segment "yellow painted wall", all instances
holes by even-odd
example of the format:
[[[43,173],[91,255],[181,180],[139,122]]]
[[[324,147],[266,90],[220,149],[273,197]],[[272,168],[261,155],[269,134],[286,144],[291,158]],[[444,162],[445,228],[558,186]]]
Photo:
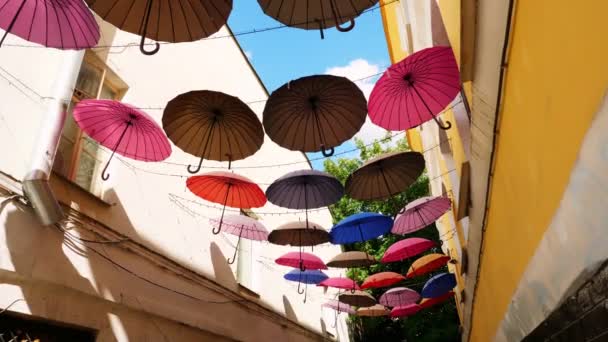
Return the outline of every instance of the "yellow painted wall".
[[[473,309],[471,341],[482,342],[491,341],[520,279],[559,203],[583,138],[608,84],[608,47],[605,43],[608,30],[605,21],[608,5],[605,0],[590,0],[580,3],[564,0],[549,1],[518,1],[515,12],[503,105],[496,154],[496,165],[490,200],[490,208],[476,296]]]

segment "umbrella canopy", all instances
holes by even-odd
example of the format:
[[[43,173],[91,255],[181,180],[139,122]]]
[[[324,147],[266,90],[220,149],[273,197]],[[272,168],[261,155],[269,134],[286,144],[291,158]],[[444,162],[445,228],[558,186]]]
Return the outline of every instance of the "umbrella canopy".
[[[380,297],[379,302],[383,305],[390,307],[397,307],[404,306],[409,304],[413,304],[419,301],[421,297],[417,292],[411,289],[404,287],[396,287],[398,288],[393,288],[387,291]]]
[[[452,126],[448,121],[446,127],[435,117],[450,104],[461,90],[460,73],[451,47],[432,47],[417,52],[407,57],[400,62],[392,65],[376,83],[370,95],[369,102],[369,114],[371,121],[377,125],[386,129],[395,131],[408,130],[432,119],[436,121],[441,128],[448,129]]]
[[[45,46],[64,50],[71,49],[82,49],[94,47],[98,43],[100,36],[99,28],[92,14],[83,2],[78,0],[0,0],[0,29],[5,31],[0,41],[1,46],[9,32],[25,40]]]
[[[213,230],[213,234],[218,234],[221,230],[226,206],[238,208],[254,208],[263,206],[267,201],[263,191],[259,186],[247,178],[234,173],[221,171],[217,171],[207,173],[202,175],[189,177],[186,183],[188,188],[192,193],[201,198],[209,201],[223,205],[222,214],[219,221],[218,229]]]
[[[347,252],[343,252],[337,255],[328,262],[327,261],[327,266],[331,267],[340,268],[366,267],[377,263],[376,259],[371,255],[364,252],[358,251],[351,251]]]
[[[294,221],[281,225],[269,234],[268,241],[271,243],[279,245],[304,246],[313,246],[329,242],[329,233],[318,224],[311,222],[306,223],[301,221]]]
[[[352,30],[355,24],[354,19],[362,13],[375,5],[379,0],[351,0],[347,2],[338,0],[257,0],[265,14],[287,26],[308,30],[320,30],[322,39],[324,38],[323,29],[331,28],[335,26],[338,30],[344,32]],[[341,27],[340,25],[350,21],[349,26]]]
[[[354,309],[349,305],[341,302],[337,300],[330,300],[321,305],[324,307],[329,308],[339,312],[344,312],[350,314],[354,314],[356,313]]]
[[[318,284],[328,278],[326,274],[319,270],[308,270],[302,271],[298,269],[294,269],[284,275],[284,279],[291,281],[307,284]]]
[[[343,303],[358,307],[369,307],[377,304],[375,298],[371,295],[366,292],[362,291],[355,291],[354,293],[348,292],[343,293],[339,295],[338,300]]]
[[[409,203],[404,209],[406,210],[402,213],[399,213],[395,219],[395,223],[391,231],[393,233],[402,235],[414,232],[426,227],[437,220],[451,208],[451,199],[444,197],[423,197]]]
[[[360,308],[356,311],[357,316],[376,317],[387,316],[390,314],[390,310],[386,308],[386,307],[382,305],[377,304],[375,305],[370,307],[364,308]]]
[[[423,172],[425,165],[423,155],[417,152],[390,152],[379,156],[366,162],[348,177],[346,183],[346,191],[349,196],[355,199],[364,200],[376,200],[385,199],[405,191]]]
[[[306,270],[327,269],[327,267],[320,258],[312,254],[303,252],[288,252],[275,260],[276,263],[280,265],[298,268],[303,271]]]
[[[149,162],[164,160],[170,156],[171,150],[170,144],[159,125],[146,113],[132,106],[117,101],[107,100],[83,100],[78,103],[73,111],[74,120],[84,132],[102,145],[113,151],[102,172],[102,179],[107,180],[109,176],[107,169],[115,152],[132,159]]]
[[[393,308],[391,311],[390,316],[391,318],[404,317],[413,315],[420,311],[422,308],[417,304],[410,304],[402,306]]]
[[[322,151],[323,155],[328,156],[333,155],[333,148],[352,138],[361,128],[366,119],[367,111],[367,103],[365,97],[357,85],[346,78],[332,75],[316,75],[301,78],[285,84],[273,92],[269,98],[264,110],[263,121],[266,134],[275,142],[281,146],[291,150],[310,152]]]
[[[121,30],[136,34],[141,36],[140,48],[141,52],[147,55],[152,55],[158,52],[159,44],[151,51],[145,51],[144,42],[146,37],[157,41],[174,42],[189,42],[208,37],[225,25],[232,8],[232,0],[213,0],[199,1],[177,0],[148,0],[144,1],[128,0],[86,0],[88,6],[103,19]]]
[[[453,297],[454,297],[455,293],[452,291],[450,291],[438,297],[434,298],[423,298],[419,305],[423,309],[428,308],[435,305],[443,302]]]
[[[288,173],[274,181],[266,190],[266,194],[270,202],[281,207],[293,209],[307,209],[324,207],[336,203],[343,196],[344,190],[342,185],[337,178],[327,173],[316,170],[299,170]]]
[[[252,155],[261,148],[264,138],[263,128],[257,116],[247,105],[237,98],[220,92],[203,90],[188,92],[180,95],[169,101],[164,111],[162,121],[165,132],[174,144],[185,152],[201,158],[197,168],[188,167],[189,173],[196,173],[200,171],[203,159],[229,162],[243,159]]]
[[[268,232],[266,228],[263,224],[256,220],[247,216],[241,215],[227,215],[223,220],[219,219],[210,219],[210,222],[214,229],[221,229],[220,225],[223,224],[224,232],[234,235],[238,237],[233,257],[227,260],[228,264],[233,264],[236,259],[236,255],[241,238],[252,240],[261,241],[267,240],[268,236]]]
[[[455,275],[451,273],[441,273],[430,278],[425,284],[421,292],[422,297],[427,298],[434,298],[439,297],[452,290],[457,284]]]
[[[389,232],[393,224],[393,221],[391,217],[376,213],[364,212],[349,216],[341,221],[332,228],[330,232],[331,242],[334,244],[345,244],[370,240],[376,238]]]
[[[419,258],[413,262],[408,271],[406,277],[411,278],[422,275],[426,274],[446,265],[450,258],[450,257],[442,254],[434,253],[425,255]]]
[[[405,277],[398,273],[392,272],[381,272],[369,276],[365,279],[361,286],[362,289],[374,288],[378,288],[391,286],[405,279]]]
[[[360,288],[356,281],[350,278],[344,277],[332,277],[326,279],[318,284],[318,286],[330,287],[334,288],[350,290],[351,289],[356,290],[360,290]]]
[[[409,238],[407,239],[401,240],[391,245],[385,252],[381,260],[384,263],[400,261],[417,255],[437,245],[432,241],[426,239],[420,238]]]

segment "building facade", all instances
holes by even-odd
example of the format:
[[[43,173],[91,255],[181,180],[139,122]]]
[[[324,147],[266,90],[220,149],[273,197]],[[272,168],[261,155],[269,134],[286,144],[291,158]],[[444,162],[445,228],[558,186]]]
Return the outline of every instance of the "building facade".
[[[231,266],[226,261],[236,246],[237,237],[212,234],[209,219],[219,217],[222,208],[197,198],[186,189],[186,166],[199,160],[174,147],[170,158],[160,163],[144,163],[115,156],[109,169],[110,179],[104,183],[99,175],[111,152],[82,134],[68,112],[49,183],[67,218],[57,226],[42,226],[34,215],[30,204],[23,198],[22,182],[32,170],[31,152],[40,149],[39,138],[45,134],[47,111],[56,101],[64,101],[69,108],[83,99],[113,99],[132,104],[144,110],[160,123],[165,103],[179,94],[192,90],[215,90],[239,97],[261,117],[267,92],[227,27],[216,34],[219,38],[184,44],[165,44],[156,56],[143,56],[138,49],[138,37],[101,22],[102,38],[97,47],[84,52],[62,51],[40,48],[9,35],[0,51],[0,145],[2,149],[0,164],[0,307],[9,309],[0,315],[0,333],[11,334],[10,326],[24,325],[40,336],[63,336],[58,340],[99,341],[292,341],[332,340],[349,341],[344,313],[336,319],[333,312],[321,309],[321,304],[336,293],[311,286],[305,304],[295,285],[284,280],[282,275],[290,270],[275,264],[274,260],[291,248],[243,240],[239,244],[238,260]],[[256,181],[264,189],[275,179],[290,171],[311,168],[305,154],[285,150],[266,138],[264,145],[253,157],[232,163],[234,171]],[[304,214],[268,205],[246,213],[227,208],[227,213],[248,215],[262,221],[271,230],[284,222],[304,219]],[[57,81],[74,73],[75,89],[68,98],[56,99]],[[329,229],[332,223],[329,211],[325,209],[311,211],[309,219]],[[340,246],[326,245],[314,247],[314,253],[326,261],[340,252]],[[227,165],[205,160],[202,171],[212,171]],[[328,270],[328,275],[339,276],[338,270]]]
[[[441,194],[443,188],[454,201],[454,213],[445,216],[438,228],[445,231],[444,223],[457,231],[460,262],[453,271],[458,273],[459,309],[464,341],[576,340],[596,340],[605,335],[606,272],[604,264],[608,257],[605,247],[606,212],[601,204],[607,193],[608,180],[605,131],[607,127],[605,95],[608,83],[607,48],[599,43],[608,32],[601,18],[608,8],[604,1],[591,1],[579,5],[558,1],[401,0],[393,3],[386,1],[382,11],[386,35],[393,63],[413,52],[433,45],[451,45],[460,67],[463,93],[441,117],[456,124],[446,132],[437,131],[432,122],[410,130],[408,136],[411,146],[424,152],[430,176],[451,172],[432,185],[434,194]],[[431,152],[429,147],[449,141],[449,148]]]

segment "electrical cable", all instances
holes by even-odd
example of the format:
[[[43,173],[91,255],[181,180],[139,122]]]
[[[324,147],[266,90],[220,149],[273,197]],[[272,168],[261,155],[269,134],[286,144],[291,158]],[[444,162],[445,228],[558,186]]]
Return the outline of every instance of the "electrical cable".
[[[0,309],[0,314],[4,313],[5,312],[9,309],[15,304],[18,302],[22,301],[25,302],[25,299],[21,298],[17,299],[12,302],[7,306],[1,310]]]

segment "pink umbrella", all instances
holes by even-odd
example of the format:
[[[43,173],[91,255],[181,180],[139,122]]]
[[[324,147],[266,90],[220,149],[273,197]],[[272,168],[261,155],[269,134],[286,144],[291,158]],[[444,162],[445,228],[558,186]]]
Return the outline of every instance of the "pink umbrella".
[[[426,239],[420,238],[410,238],[401,240],[391,245],[386,251],[383,256],[381,260],[384,263],[399,261],[411,257],[415,256],[435,246],[434,242]]]
[[[327,267],[320,258],[312,254],[299,251],[301,252],[291,252],[287,253],[275,260],[276,263],[280,265],[298,268],[303,271],[309,269],[307,270],[323,269],[327,269]]]
[[[410,304],[402,306],[393,308],[391,311],[390,317],[393,318],[410,316],[415,314],[421,310],[422,308],[417,304]]]
[[[64,50],[71,49],[82,49],[94,47],[98,42],[100,35],[99,28],[92,14],[82,0],[0,0],[0,26],[5,32],[0,41],[1,46],[9,32],[31,42],[45,46]]]
[[[322,303],[322,307],[326,307],[334,310],[340,312],[344,312],[350,314],[355,314],[356,312],[350,305],[340,302],[337,300],[330,300],[323,304]]]
[[[102,173],[102,179],[106,181],[109,177],[106,171],[115,152],[132,159],[149,162],[163,160],[169,157],[171,153],[171,148],[167,138],[159,125],[146,113],[130,105],[110,100],[83,100],[78,103],[73,111],[74,119],[83,131],[102,145],[111,149],[112,153],[105,166]]]
[[[239,244],[241,238],[258,241],[265,241],[268,237],[268,232],[266,228],[263,224],[256,220],[247,216],[241,215],[229,215],[221,219],[210,219],[210,222],[214,228],[219,229],[220,225],[223,229],[224,233],[228,233],[239,237],[238,238],[232,259],[227,259],[228,264],[232,264],[235,262]]]
[[[417,302],[421,298],[419,294],[415,291],[411,289],[404,287],[397,287],[387,291],[381,296],[379,300],[380,304],[391,307],[401,307],[409,304],[413,304]]]
[[[371,121],[377,125],[389,130],[400,131],[416,127],[432,119],[436,121],[440,128],[448,129],[452,126],[449,121],[445,127],[436,117],[458,94],[461,88],[459,70],[452,49],[448,47],[433,47],[419,51],[392,65],[376,83],[369,99],[368,110]]]
[[[451,199],[444,197],[423,197],[409,203],[405,208],[405,211],[397,215],[395,222],[391,230],[392,233],[403,235],[417,231],[429,225],[438,219],[451,208]]]
[[[359,286],[353,279],[345,277],[331,277],[321,282],[316,286],[322,286],[350,290],[360,290]]]

